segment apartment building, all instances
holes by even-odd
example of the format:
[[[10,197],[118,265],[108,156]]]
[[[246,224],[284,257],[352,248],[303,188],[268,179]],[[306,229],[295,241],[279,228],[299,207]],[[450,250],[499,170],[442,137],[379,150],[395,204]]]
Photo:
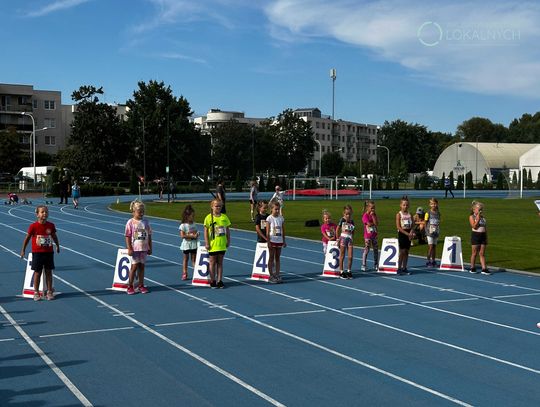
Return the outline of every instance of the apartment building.
[[[377,161],[377,138],[378,126],[373,124],[368,124],[342,120],[343,119],[334,120],[329,116],[322,115],[320,109],[316,108],[311,108],[295,109],[294,114],[298,117],[310,123],[317,145],[309,170],[314,171],[319,168],[319,158],[330,152],[339,152],[346,163],[355,163],[361,160]],[[319,147],[321,150],[319,155]]]
[[[206,115],[193,118],[194,125],[203,132],[207,132],[221,125],[225,124],[231,120],[234,120],[240,123],[251,126],[258,126],[262,121],[267,119],[261,118],[246,118],[244,112],[232,111],[223,111],[214,107],[208,111]]]
[[[64,148],[70,131],[69,126],[64,118],[65,113],[61,101],[61,91],[35,90],[32,85],[6,84],[0,83],[0,131],[5,130],[11,127],[15,128],[20,135],[20,142],[29,152],[32,148],[32,132],[33,128],[32,117],[35,123],[36,151],[56,154],[60,149]]]
[[[322,115],[320,109],[313,107],[293,110],[296,116],[310,123],[317,146],[308,170],[315,173],[319,167],[319,158],[330,152],[339,152],[346,163],[355,163],[361,160],[377,161],[377,137],[378,125],[339,120],[334,120],[329,116]],[[243,112],[229,111],[223,111],[219,109],[210,109],[206,116],[194,117],[193,122],[202,132],[209,131],[231,120],[235,120],[243,124],[257,126],[265,119],[257,118],[247,118]],[[319,155],[319,144],[321,150]]]

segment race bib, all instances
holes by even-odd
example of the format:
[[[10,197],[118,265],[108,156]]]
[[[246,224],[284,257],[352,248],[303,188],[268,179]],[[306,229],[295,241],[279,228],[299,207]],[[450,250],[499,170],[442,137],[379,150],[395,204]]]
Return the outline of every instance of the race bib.
[[[262,230],[266,230],[267,223],[266,220],[261,220],[260,227]]]
[[[368,233],[376,233],[377,229],[376,226],[367,226],[367,229]]]
[[[147,237],[147,233],[145,229],[139,229],[135,232],[134,236],[134,240],[145,241]]]
[[[428,233],[431,235],[435,235],[439,233],[439,229],[438,224],[430,224],[428,228]]]
[[[412,222],[411,219],[402,219],[402,227],[405,229],[410,229],[411,227]]]
[[[218,226],[216,229],[217,236],[224,236],[226,233],[225,227],[221,226]]]
[[[281,226],[275,226],[273,231],[273,235],[276,236],[281,236],[282,234]]]
[[[51,236],[46,235],[46,236],[41,235],[37,235],[36,238],[36,244],[41,247],[48,247],[52,245],[52,243]]]

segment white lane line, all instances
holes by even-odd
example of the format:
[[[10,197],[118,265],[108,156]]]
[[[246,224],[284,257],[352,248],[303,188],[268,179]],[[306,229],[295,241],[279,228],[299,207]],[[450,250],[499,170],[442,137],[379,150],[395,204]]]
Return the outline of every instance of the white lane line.
[[[462,298],[458,299],[454,299],[440,300],[427,301],[419,302],[422,304],[444,303],[451,302],[455,302],[472,301],[480,299],[478,298]]]
[[[357,359],[297,335],[243,314],[228,308],[223,308],[224,311],[231,314],[281,334],[343,359],[364,367],[406,384],[459,405],[466,406],[471,406],[470,404],[448,395],[400,376]],[[197,297],[190,294],[152,279],[148,279],[148,281],[178,293],[209,305],[212,304],[208,301]],[[246,285],[256,287],[252,285],[235,279],[227,278],[230,280]],[[295,297],[289,296],[292,300]],[[266,291],[273,292],[271,289]]]
[[[387,277],[382,276],[381,278],[391,280],[399,283],[412,285],[432,289],[442,291],[450,291],[454,294],[458,294],[488,301],[492,301],[497,303],[501,303],[518,307],[536,310],[540,312],[540,307],[531,306],[523,304],[515,303],[508,301],[501,300],[494,297],[489,297],[465,292],[454,289],[447,290],[440,287],[430,285],[424,283],[420,283],[406,279],[399,278]]]
[[[4,316],[20,334],[21,336],[39,356],[46,364],[58,377],[72,393],[81,403],[84,406],[92,407],[92,404],[61,370],[26,333],[1,305],[0,307],[0,311]]]
[[[66,336],[79,335],[96,333],[109,332],[132,329],[135,327],[131,326],[129,327],[110,328],[102,329],[89,330],[81,331],[69,332],[52,334],[40,335],[39,338],[43,338],[58,337]]]
[[[540,371],[523,365],[502,359],[459,346],[410,331],[405,330],[400,328],[363,317],[313,302],[305,302],[311,305],[333,312],[389,329],[398,332],[434,343],[460,351],[484,358],[493,361],[520,369],[540,375]],[[268,291],[275,295],[282,296],[294,300],[296,297],[290,295],[285,293],[274,291],[262,286],[253,284],[232,278],[224,277],[228,280],[236,282],[244,285],[248,285],[259,290]],[[337,284],[327,281],[318,280],[324,283],[331,285],[335,285]],[[345,286],[340,286],[343,288],[348,288],[357,291],[362,291]]]
[[[85,291],[57,275],[54,278],[60,281],[97,302],[104,307],[109,309],[115,313],[121,315],[128,320],[188,355],[215,371],[232,381],[236,383],[273,405],[280,407],[286,407],[285,405],[276,400],[244,381],[187,348],[186,348],[145,324],[126,314],[102,300]],[[63,250],[70,251],[79,255],[108,266],[114,269],[114,266],[105,262],[65,246],[63,246]],[[28,335],[25,334],[29,341],[33,342]],[[54,365],[54,364],[45,354],[44,356]],[[20,256],[13,251],[8,250],[15,255]],[[10,322],[17,323],[9,317]],[[0,309],[4,312],[2,307],[0,305]],[[23,329],[17,326],[15,327],[22,330]],[[70,380],[64,375],[67,381]],[[26,233],[25,232],[18,230],[22,233]]]
[[[227,371],[223,369],[196,353],[181,345],[147,325],[128,315],[124,314],[119,310],[75,285],[60,277],[56,276],[57,279],[77,291],[85,295],[91,299],[119,314],[123,314],[123,317],[148,332],[195,359],[201,363],[239,385],[273,405],[281,407],[285,407],[285,405],[276,400]],[[69,248],[66,249],[80,255],[86,256],[86,255]]]
[[[536,293],[531,293],[521,294],[507,295],[495,296],[492,298],[498,298],[496,299],[503,298],[512,298],[521,297],[532,296],[536,296],[540,295],[540,292]]]
[[[258,314],[253,316],[254,318],[267,317],[285,316],[296,315],[309,314],[316,313],[320,313],[327,312],[324,310],[313,310],[309,311],[304,311],[292,312],[280,313],[262,314]]]
[[[342,308],[340,309],[346,311],[349,310],[367,309],[376,308],[391,307],[407,305],[404,303],[395,303],[393,304],[374,305],[372,306],[364,306],[348,307]]]
[[[234,320],[238,318],[232,317],[228,317],[226,318],[218,318],[201,320],[185,321],[175,322],[165,323],[155,324],[152,326],[159,327],[170,326],[195,324],[206,323],[223,321]]]
[[[0,339],[0,342],[4,342],[13,341],[16,339],[14,338],[7,338],[5,339]]]

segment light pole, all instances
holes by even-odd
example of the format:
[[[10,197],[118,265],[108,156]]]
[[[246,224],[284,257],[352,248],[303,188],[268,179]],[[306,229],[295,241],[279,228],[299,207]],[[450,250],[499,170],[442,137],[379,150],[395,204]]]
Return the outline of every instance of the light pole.
[[[28,112],[21,112],[21,115],[30,117],[32,121],[32,134],[33,154],[33,161],[32,159],[33,165],[33,181],[35,187],[36,179],[36,150],[35,129],[35,122],[34,118],[32,114]]]
[[[319,140],[315,139],[314,141],[318,144],[319,148],[319,180],[321,177],[322,159],[322,148],[321,144]]]
[[[335,68],[332,68],[330,71],[330,76],[332,79],[332,123],[334,120],[334,112],[335,90],[335,81],[337,77],[337,73]]]
[[[254,133],[254,125],[251,126],[252,144],[252,176],[254,180],[255,178],[255,164],[254,151],[255,153],[254,144],[255,140]]]
[[[389,177],[389,169],[390,165],[389,156],[389,148],[385,146],[381,145],[377,145],[377,148],[383,148],[387,150],[387,177]]]

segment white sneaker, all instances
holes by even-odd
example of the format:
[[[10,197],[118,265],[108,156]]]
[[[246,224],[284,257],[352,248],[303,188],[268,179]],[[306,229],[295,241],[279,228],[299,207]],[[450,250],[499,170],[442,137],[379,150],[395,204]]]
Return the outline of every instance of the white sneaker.
[[[362,265],[361,270],[362,271],[364,272],[367,271],[367,267],[364,265]]]

